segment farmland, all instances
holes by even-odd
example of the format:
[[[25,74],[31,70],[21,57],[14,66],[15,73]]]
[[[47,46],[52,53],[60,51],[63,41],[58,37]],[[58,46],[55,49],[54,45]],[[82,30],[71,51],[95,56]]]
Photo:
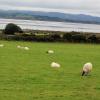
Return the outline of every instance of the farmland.
[[[5,44],[3,45],[5,46],[0,48],[0,100],[100,100],[100,95],[99,97],[100,91],[100,45],[92,44],[86,44],[60,43],[56,43],[30,42],[26,42],[6,41],[0,41],[0,44]],[[82,67],[85,62],[92,62],[93,66],[93,71],[87,76],[82,77],[81,74]],[[49,65],[54,61],[60,63],[61,67],[59,68],[53,68]],[[30,49],[26,51],[26,50],[19,49],[18,50],[17,45],[26,46],[30,48]],[[46,51],[48,50],[50,49],[54,50],[54,54],[47,54]]]

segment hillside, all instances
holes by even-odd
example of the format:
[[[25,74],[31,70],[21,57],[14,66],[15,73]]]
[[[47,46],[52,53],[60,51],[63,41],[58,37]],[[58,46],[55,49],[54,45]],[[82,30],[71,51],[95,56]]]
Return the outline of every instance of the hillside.
[[[67,13],[53,12],[49,12],[35,11],[25,11],[21,10],[23,11],[11,10],[0,10],[0,18],[5,18],[20,19],[32,20],[36,20],[51,21],[57,21],[70,22],[83,23],[96,24],[100,24],[100,17],[93,16],[81,14],[71,14]]]

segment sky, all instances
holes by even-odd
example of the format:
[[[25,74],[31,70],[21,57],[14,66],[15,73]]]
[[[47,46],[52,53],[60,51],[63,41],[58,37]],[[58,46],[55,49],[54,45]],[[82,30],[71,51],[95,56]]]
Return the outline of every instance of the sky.
[[[0,0],[0,9],[9,10],[26,10],[45,11],[61,12],[67,13],[82,14],[88,14],[98,16],[100,16],[100,0]]]

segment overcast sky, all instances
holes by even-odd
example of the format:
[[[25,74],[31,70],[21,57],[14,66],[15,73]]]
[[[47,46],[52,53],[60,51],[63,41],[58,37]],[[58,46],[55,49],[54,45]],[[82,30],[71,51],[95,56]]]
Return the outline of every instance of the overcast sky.
[[[41,10],[46,11],[57,11],[71,13],[88,14],[100,16],[100,0],[0,0],[0,9],[19,10],[39,10],[43,11]]]

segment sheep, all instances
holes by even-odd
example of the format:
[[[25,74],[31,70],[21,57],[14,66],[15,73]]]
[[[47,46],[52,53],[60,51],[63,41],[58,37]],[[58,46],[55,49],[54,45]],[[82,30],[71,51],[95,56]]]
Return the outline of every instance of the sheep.
[[[24,47],[25,50],[29,50],[29,48],[28,47]]]
[[[29,49],[28,47],[25,47],[18,45],[17,48],[26,50],[30,50]]]
[[[59,68],[60,66],[61,65],[55,62],[52,62],[51,65],[51,67]]]
[[[18,44],[17,48],[22,49],[24,49],[24,47],[23,47],[19,45]]]
[[[82,76],[87,75],[88,75],[89,71],[90,73],[92,69],[92,63],[88,62],[89,63],[84,64],[82,72]]]
[[[18,44],[17,48],[21,48],[20,44],[19,46]]]
[[[47,53],[52,54],[55,52],[52,50],[48,50]]]
[[[4,47],[4,45],[2,44],[0,44],[0,47]]]

